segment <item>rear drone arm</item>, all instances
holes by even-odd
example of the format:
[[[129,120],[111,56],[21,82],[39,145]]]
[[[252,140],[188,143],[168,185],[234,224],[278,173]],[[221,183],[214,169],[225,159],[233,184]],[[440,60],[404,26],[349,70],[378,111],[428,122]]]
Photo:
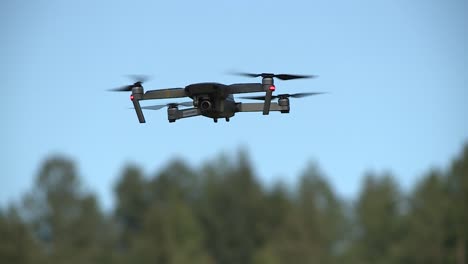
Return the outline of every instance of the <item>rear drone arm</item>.
[[[237,103],[236,106],[236,112],[263,112],[264,108],[264,103]],[[289,113],[290,109],[289,102],[285,102],[284,104],[282,101],[281,105],[278,103],[271,103],[270,106],[269,111],[279,111],[282,113]]]
[[[168,113],[168,118],[169,122],[174,122],[179,119],[197,116],[200,115],[201,115],[201,113],[200,109],[196,108],[191,108],[179,110],[179,109],[175,107],[171,108],[171,107],[167,109]]]

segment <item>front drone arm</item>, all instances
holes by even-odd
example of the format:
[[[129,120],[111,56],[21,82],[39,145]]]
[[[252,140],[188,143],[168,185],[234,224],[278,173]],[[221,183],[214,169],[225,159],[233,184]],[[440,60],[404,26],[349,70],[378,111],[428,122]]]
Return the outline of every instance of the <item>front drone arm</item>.
[[[187,97],[187,96],[186,92],[184,88],[170,88],[168,89],[152,90],[146,91],[143,95],[141,100],[158,99],[176,98]]]
[[[131,99],[133,103],[138,119],[140,123],[145,123],[145,120],[139,101],[142,100],[158,99],[175,98],[186,97],[185,89],[181,88],[174,88],[155,90],[150,90],[144,93],[143,92],[143,88],[140,86],[136,86],[132,88]]]
[[[266,92],[266,94],[263,105],[262,111],[264,115],[268,115],[268,114],[271,109],[270,104],[271,104],[272,94],[275,89],[274,83],[272,77],[265,77],[262,79],[262,83],[258,83],[234,84],[230,85],[228,90],[229,90],[231,94],[238,93]]]

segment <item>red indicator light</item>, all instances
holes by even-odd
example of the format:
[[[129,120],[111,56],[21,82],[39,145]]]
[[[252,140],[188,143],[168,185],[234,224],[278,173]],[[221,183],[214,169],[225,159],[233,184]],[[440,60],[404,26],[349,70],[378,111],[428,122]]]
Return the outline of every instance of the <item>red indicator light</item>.
[[[269,88],[270,91],[275,91],[275,86],[273,85],[272,84]]]
[[[134,96],[132,95],[131,94],[130,99],[133,101],[134,100]]]

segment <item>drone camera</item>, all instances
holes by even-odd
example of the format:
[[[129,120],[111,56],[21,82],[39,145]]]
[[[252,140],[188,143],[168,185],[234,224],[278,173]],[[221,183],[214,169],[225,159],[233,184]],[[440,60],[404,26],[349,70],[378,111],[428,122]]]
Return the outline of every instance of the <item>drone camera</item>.
[[[202,101],[201,101],[200,105],[200,109],[203,111],[207,111],[211,109],[212,107],[212,105],[210,101],[208,100],[204,100]]]

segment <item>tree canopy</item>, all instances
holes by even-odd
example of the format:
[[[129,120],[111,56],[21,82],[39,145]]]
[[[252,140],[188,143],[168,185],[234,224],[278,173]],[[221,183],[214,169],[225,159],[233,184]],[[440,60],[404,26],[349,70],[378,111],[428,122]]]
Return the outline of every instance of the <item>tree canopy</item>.
[[[302,173],[296,186],[288,186],[279,182],[270,187],[264,186],[259,180],[246,152],[242,151],[232,156],[221,156],[195,169],[182,160],[172,160],[163,169],[146,176],[137,165],[128,165],[123,169],[114,188],[115,204],[111,212],[100,209],[95,193],[87,191],[73,160],[58,156],[46,159],[38,172],[34,186],[23,198],[21,204],[12,204],[7,208],[0,209],[0,263],[247,263],[440,263],[468,264],[468,145],[465,145],[460,154],[445,171],[431,167],[410,192],[403,192],[391,173],[380,174],[366,173],[359,195],[351,201],[343,200],[334,190],[317,164],[311,162]]]

